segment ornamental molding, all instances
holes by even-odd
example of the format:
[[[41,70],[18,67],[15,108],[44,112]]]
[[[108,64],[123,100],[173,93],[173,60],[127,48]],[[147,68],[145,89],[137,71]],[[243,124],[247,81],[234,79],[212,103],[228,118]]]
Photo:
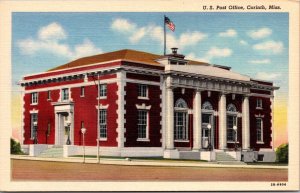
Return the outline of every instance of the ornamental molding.
[[[145,102],[144,104],[143,102],[142,105],[140,105],[136,104],[136,108],[142,110],[150,110],[151,109],[151,105],[146,106]]]
[[[102,109],[108,109],[109,105],[110,104],[104,105],[100,104],[95,106],[97,110]]]

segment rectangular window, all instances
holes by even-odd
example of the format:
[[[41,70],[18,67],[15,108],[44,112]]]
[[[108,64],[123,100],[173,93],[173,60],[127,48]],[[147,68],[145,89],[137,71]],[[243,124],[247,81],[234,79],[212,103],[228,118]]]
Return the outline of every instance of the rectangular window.
[[[38,102],[38,93],[36,92],[32,93],[31,94],[31,104],[37,104]]]
[[[107,95],[107,84],[100,84],[99,89],[99,94],[100,98],[105,98]]]
[[[263,142],[263,120],[261,118],[257,118],[256,121],[257,136],[257,142]]]
[[[47,100],[51,100],[51,92],[50,89],[47,93]]]
[[[148,96],[148,89],[147,85],[139,84],[138,87],[138,97],[145,98],[149,97]]]
[[[106,139],[107,137],[107,111],[106,109],[103,109],[99,110],[99,121],[100,133],[99,131],[100,135],[100,140],[101,138],[104,139],[102,138]]]
[[[37,125],[34,124],[37,124],[38,119],[37,115],[39,114],[35,113],[32,113],[31,116],[31,123],[30,121],[31,129],[31,139],[33,139],[35,137],[36,133]]]
[[[66,88],[62,89],[61,98],[62,96],[62,101],[70,100],[69,99],[69,88]]]
[[[233,115],[228,115],[227,118],[227,141],[229,142],[233,142],[237,141],[237,130],[234,130],[234,126],[237,126],[237,117]]]
[[[82,86],[80,92],[81,90],[80,95],[82,98],[85,94],[85,88],[86,87]]]
[[[138,110],[138,139],[147,139],[148,137],[148,111],[144,110]]]
[[[187,113],[185,112],[175,112],[175,117],[174,115],[175,121],[175,126],[174,139],[177,140],[188,140],[187,117]]]
[[[262,108],[262,99],[257,99],[257,103],[256,108]]]

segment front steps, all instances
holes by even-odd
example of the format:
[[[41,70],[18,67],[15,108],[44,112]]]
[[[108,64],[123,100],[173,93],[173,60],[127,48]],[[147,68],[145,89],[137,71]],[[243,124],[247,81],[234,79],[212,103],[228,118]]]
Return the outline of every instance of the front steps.
[[[43,151],[42,151],[40,155],[38,155],[38,157],[53,158],[62,158],[63,156],[63,147],[59,146],[54,146],[51,148],[49,148]]]
[[[194,160],[199,160],[200,158],[200,152],[186,151],[179,151],[179,159]]]
[[[236,159],[230,155],[225,152],[216,152],[216,161],[224,161],[229,162],[236,161]]]

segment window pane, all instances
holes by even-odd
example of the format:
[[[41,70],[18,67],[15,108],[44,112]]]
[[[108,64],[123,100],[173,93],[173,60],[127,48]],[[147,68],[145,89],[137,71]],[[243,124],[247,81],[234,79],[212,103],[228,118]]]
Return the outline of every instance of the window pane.
[[[138,87],[138,96],[141,97],[147,97],[147,85],[143,85],[139,84]]]
[[[100,138],[107,138],[107,113],[106,109],[103,109],[99,110],[99,120],[100,134]]]
[[[104,97],[107,96],[107,85],[105,84],[101,84],[99,90],[100,94],[99,92],[100,97]]]

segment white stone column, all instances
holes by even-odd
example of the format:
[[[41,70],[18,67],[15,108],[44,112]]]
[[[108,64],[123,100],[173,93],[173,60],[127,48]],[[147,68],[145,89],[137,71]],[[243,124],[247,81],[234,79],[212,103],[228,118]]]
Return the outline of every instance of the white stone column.
[[[201,92],[200,90],[196,90],[193,107],[193,150],[198,151],[201,149],[201,145],[202,125],[202,121],[201,104]]]
[[[174,149],[174,109],[173,88],[171,87],[167,87],[166,90],[166,149]]]
[[[227,147],[227,123],[226,106],[226,97],[225,93],[221,93],[219,100],[218,109],[219,107],[219,149],[226,149]]]
[[[245,149],[249,149],[250,147],[250,119],[249,114],[249,98],[248,96],[244,96],[244,97],[242,105],[242,141],[243,145],[242,148]]]
[[[274,139],[275,141],[274,136],[275,136],[274,131],[275,131],[274,128],[274,108],[275,102],[274,104],[275,100],[274,102],[274,96],[272,96],[270,100],[271,100],[271,124],[272,124],[271,128],[272,136],[272,140],[270,145],[272,146],[272,150],[274,150]],[[275,94],[275,91],[272,92]]]

